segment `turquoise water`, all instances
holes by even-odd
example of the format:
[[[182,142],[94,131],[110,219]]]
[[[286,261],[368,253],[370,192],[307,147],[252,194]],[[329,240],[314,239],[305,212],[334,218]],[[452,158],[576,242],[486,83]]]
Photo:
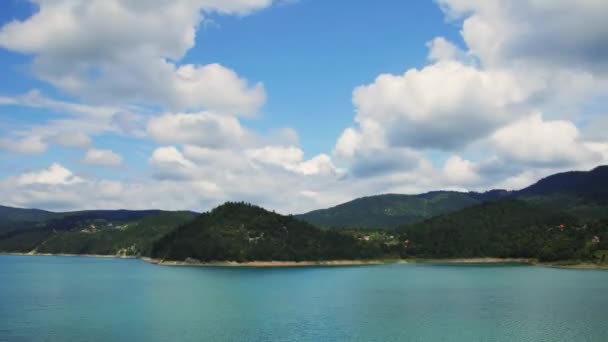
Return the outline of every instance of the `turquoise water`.
[[[396,265],[329,268],[293,268],[271,269],[173,267],[156,266],[137,260],[127,260],[69,257],[0,256],[0,340],[5,341],[467,341],[608,341],[608,271],[566,270],[514,265],[502,266]]]

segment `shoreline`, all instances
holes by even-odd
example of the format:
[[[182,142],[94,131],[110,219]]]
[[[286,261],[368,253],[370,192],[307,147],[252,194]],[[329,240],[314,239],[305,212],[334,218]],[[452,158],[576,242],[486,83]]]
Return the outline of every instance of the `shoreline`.
[[[109,255],[89,254],[79,254],[57,253],[31,253],[10,252],[8,253],[4,252],[0,252],[0,256],[4,255],[23,256],[51,256],[74,257],[86,257],[90,258],[123,259],[137,259],[140,257],[134,256]]]
[[[46,256],[79,257],[114,259],[138,259],[147,263],[162,266],[182,266],[205,267],[241,267],[264,268],[299,267],[335,267],[377,265],[406,264],[427,264],[431,265],[450,264],[456,265],[489,264],[524,264],[534,266],[563,269],[598,270],[608,270],[608,265],[602,265],[585,262],[577,262],[569,263],[569,261],[545,263],[539,261],[535,259],[523,258],[492,258],[494,257],[478,258],[418,259],[414,258],[410,259],[382,259],[360,260],[337,260],[315,261],[253,261],[245,262],[227,261],[207,262],[173,261],[157,259],[146,257],[133,256],[111,255],[52,253],[38,253],[0,252],[0,256],[4,255],[23,256]]]
[[[549,263],[540,263],[537,265],[544,267],[560,269],[566,269],[589,270],[608,270],[608,265],[604,264],[600,265],[591,263],[581,263],[571,264]]]
[[[423,258],[417,259],[411,259],[413,263],[428,264],[502,264],[515,263],[522,264],[537,265],[538,263],[537,259],[523,258],[506,258],[484,257],[479,258],[458,258],[436,259],[427,259]]]
[[[258,268],[273,267],[277,268],[286,267],[327,267],[350,266],[381,265],[400,263],[403,261],[399,260],[338,260],[316,261],[252,261],[244,262],[228,261],[204,262],[172,261],[142,257],[141,260],[152,264],[163,266],[183,266],[206,267],[249,267]]]

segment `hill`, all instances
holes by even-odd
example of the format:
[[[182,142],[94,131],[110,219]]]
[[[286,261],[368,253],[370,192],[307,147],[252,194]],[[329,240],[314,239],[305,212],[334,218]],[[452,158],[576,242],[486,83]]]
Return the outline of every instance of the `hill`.
[[[216,261],[308,261],[375,258],[383,255],[381,248],[375,244],[359,241],[353,236],[334,231],[325,231],[291,216],[285,216],[270,212],[256,206],[242,203],[227,203],[199,216],[165,236],[152,249],[152,258],[177,261],[194,260],[205,262]]]
[[[608,195],[608,166],[600,166],[590,171],[573,171],[555,174],[544,178],[532,185],[517,192],[517,196],[523,196],[546,195],[560,193],[573,193],[578,194],[603,196]]]
[[[576,171],[561,173],[549,176],[526,188],[518,191],[492,190],[483,193],[471,192],[438,191],[415,195],[386,194],[359,198],[327,209],[320,209],[296,216],[310,223],[324,227],[382,229],[393,228],[400,225],[418,222],[437,216],[450,213],[485,202],[508,198],[515,199],[542,206],[549,209],[562,210],[582,220],[595,220],[608,218],[608,166],[601,166],[589,171]]]
[[[522,201],[509,199],[490,202],[467,208],[457,212],[440,216],[421,222],[403,226],[398,229],[402,239],[408,240],[408,255],[420,257],[439,258],[504,257],[535,258],[546,261],[563,260],[588,260],[593,258],[594,252],[607,249],[608,231],[608,222],[581,223],[575,218],[559,211],[536,206]],[[601,242],[591,242],[596,235]]]
[[[608,218],[608,166],[601,166],[589,171],[576,171],[561,173],[549,176],[526,188],[516,192],[512,195],[516,198],[548,208],[552,208],[562,210],[572,215],[584,220],[594,220]]]
[[[16,208],[4,206],[0,206],[0,234],[13,230],[15,230],[32,227],[37,223],[55,218],[60,217],[60,214],[38,209],[30,209]]]
[[[317,210],[295,216],[301,219],[313,224],[325,227],[378,228],[393,228],[401,224],[416,222],[439,215],[457,211],[464,208],[478,204],[484,201],[498,198],[508,195],[505,191],[496,190],[488,193],[470,193],[447,191],[438,191],[417,195],[410,195],[388,194],[360,198],[326,209]]]
[[[0,234],[0,252],[19,252],[26,253],[34,251],[38,253],[45,253],[123,255],[148,255],[153,243],[171,230],[184,223],[194,218],[196,214],[191,212],[165,212],[157,210],[131,211],[127,210],[96,210],[88,211],[61,213],[54,213],[49,220],[35,222],[21,221],[22,225],[16,226],[6,225],[14,228]]]

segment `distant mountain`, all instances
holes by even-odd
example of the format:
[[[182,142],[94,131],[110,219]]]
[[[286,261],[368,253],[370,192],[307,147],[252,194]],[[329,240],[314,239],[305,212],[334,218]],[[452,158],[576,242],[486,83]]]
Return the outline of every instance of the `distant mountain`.
[[[563,210],[581,219],[588,220],[608,218],[608,166],[601,166],[589,171],[576,171],[561,173],[549,176],[528,187],[514,193],[513,197],[544,207]]]
[[[588,220],[608,218],[608,166],[601,166],[589,171],[577,171],[561,173],[547,177],[528,187],[518,191],[492,190],[485,192],[468,192],[436,191],[418,195],[387,194],[360,198],[326,209],[316,210],[296,216],[301,219],[313,224],[324,227],[375,228],[393,228],[399,225],[418,222],[437,216],[450,213],[485,202],[508,198],[517,199],[548,208],[563,210],[579,218]]]
[[[35,224],[41,222],[55,218],[60,217],[59,214],[47,211],[36,209],[28,209],[16,208],[4,206],[0,206],[0,233],[31,227],[37,225]]]
[[[542,179],[534,184],[517,192],[517,196],[522,196],[547,195],[565,193],[585,195],[608,195],[608,166],[601,166],[589,171],[573,171],[555,174]]]
[[[194,218],[197,214],[190,212],[168,212],[157,210],[132,211],[128,210],[96,210],[58,213],[40,212],[35,210],[10,208],[4,207],[4,212],[20,214],[19,219],[24,221],[10,221],[16,216],[0,217],[0,225],[6,228],[0,232],[0,252],[24,252],[79,254],[137,255],[148,254],[152,244],[162,236],[178,226]],[[46,221],[43,213],[48,213]]]
[[[28,222],[35,222],[44,221],[52,218],[57,216],[59,214],[39,209],[30,209],[16,208],[4,206],[0,206],[0,221]]]
[[[153,248],[152,257],[165,260],[182,261],[186,260],[209,261],[265,261],[269,260],[290,261],[307,261],[374,258],[382,256],[384,252],[375,244],[359,241],[353,236],[334,231],[324,231],[310,224],[290,216],[283,216],[253,205],[241,203],[227,203],[199,216],[165,236]]]
[[[163,211],[157,210],[94,210],[63,212],[53,212],[37,209],[29,209],[0,206],[0,233],[43,226],[51,222],[57,230],[74,230],[90,221],[106,221],[108,222],[133,220],[161,213]]]
[[[439,215],[452,212],[487,201],[508,196],[509,192],[502,190],[495,190],[485,193],[470,193],[447,191],[438,191],[417,195],[410,195],[388,194],[359,198],[328,209],[317,210],[295,216],[301,219],[316,225],[324,227],[378,228],[393,228],[401,224],[417,222]]]

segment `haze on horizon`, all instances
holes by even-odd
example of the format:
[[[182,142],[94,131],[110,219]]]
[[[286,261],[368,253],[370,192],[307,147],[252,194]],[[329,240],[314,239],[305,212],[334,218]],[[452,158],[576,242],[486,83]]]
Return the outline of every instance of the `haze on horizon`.
[[[0,190],[4,205],[60,210],[105,208],[206,210],[225,201],[244,200],[288,214],[331,206],[360,196],[384,193],[416,193],[433,190],[520,189],[547,175],[566,170],[586,170],[608,162],[608,21],[608,2],[601,0],[524,0],[516,2],[477,0],[448,0],[408,2],[398,0],[345,2],[314,0],[187,0],[150,2],[127,0],[10,0],[0,3]]]

